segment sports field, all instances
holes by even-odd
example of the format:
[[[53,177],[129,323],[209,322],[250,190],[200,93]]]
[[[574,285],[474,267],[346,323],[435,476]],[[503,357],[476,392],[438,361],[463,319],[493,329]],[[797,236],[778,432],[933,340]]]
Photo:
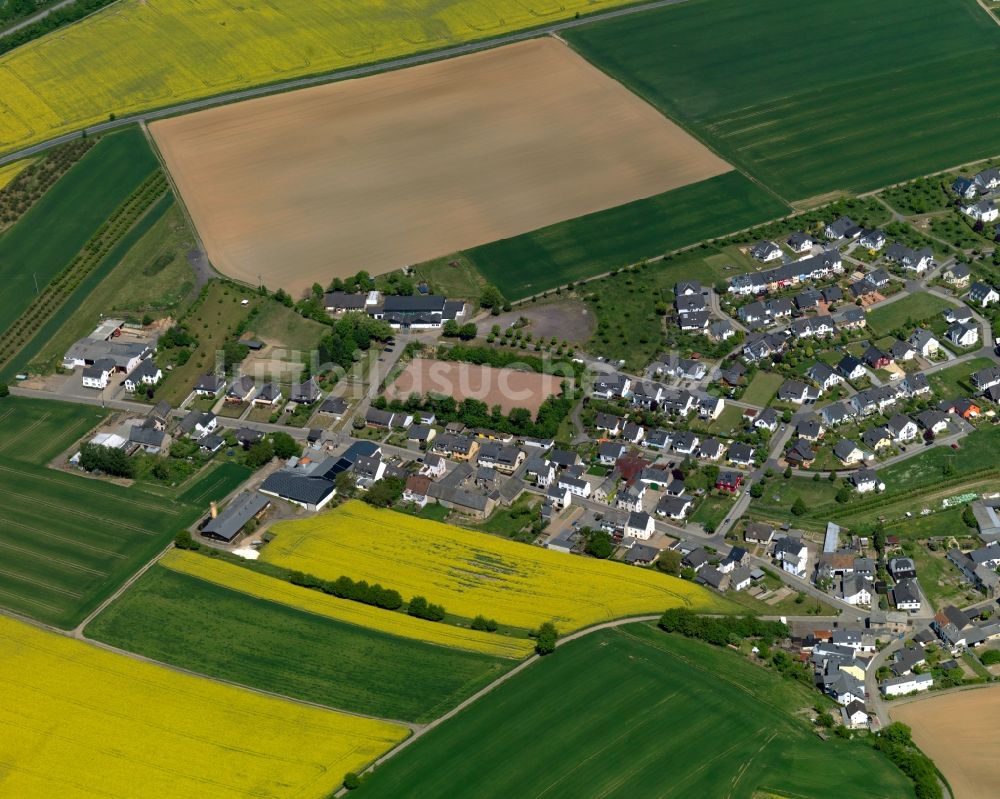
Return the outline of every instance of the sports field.
[[[519,658],[529,655],[533,648],[532,640],[478,631],[463,627],[422,620],[405,614],[335,597],[320,591],[294,585],[290,582],[224,561],[180,550],[172,550],[158,562],[169,569],[261,599],[281,604],[341,622],[400,637],[498,657]]]
[[[5,699],[0,708],[0,763],[0,794],[21,799],[50,799],[56,797],[131,799],[139,795],[169,799],[231,799],[252,796],[264,799],[327,799],[346,773],[363,766],[407,736],[404,727],[319,709],[188,676],[0,617],[0,685]]]
[[[432,720],[513,666],[515,662],[397,637],[255,597],[156,565],[86,628],[87,637],[200,673],[331,707],[386,718],[420,722]]]
[[[0,284],[4,287],[0,295],[0,335],[29,306],[35,296],[35,279],[41,289],[59,272],[66,267],[105,220],[157,167],[156,160],[139,129],[132,128],[105,137],[85,154],[57,183],[0,238]]]
[[[712,145],[724,158],[748,171],[788,200],[800,200],[837,191],[864,191],[997,154],[1000,108],[993,100],[1000,92],[1000,71],[981,66],[994,62],[1000,39],[1000,27],[972,0],[947,0],[915,4],[906,0],[882,0],[874,16],[866,0],[826,3],[821,0],[691,0],[671,7],[566,32],[565,38],[587,57]]]
[[[631,625],[576,640],[503,685],[384,764],[357,793],[359,799],[410,796],[540,799],[546,797],[657,799],[785,797],[820,799],[903,799],[914,795],[908,780],[864,742],[820,741],[805,720],[792,714],[815,703],[815,693],[750,664],[737,655],[696,641],[672,637],[648,625]]]
[[[992,687],[984,690],[971,690],[924,698],[900,705],[890,705],[892,721],[899,721],[911,726],[914,741],[934,762],[947,779],[955,799],[991,799],[996,796],[1000,778],[1000,764],[995,755],[995,720],[1000,709],[1000,688]]]
[[[623,616],[660,612],[668,607],[683,605],[706,611],[726,612],[730,605],[720,597],[686,581],[613,562],[571,556],[392,511],[377,509],[353,500],[332,511],[308,519],[279,523],[270,528],[276,538],[261,551],[263,561],[333,580],[342,575],[395,588],[407,600],[418,594],[443,605],[449,613],[470,618],[480,613],[507,625],[530,629],[546,621],[554,621],[561,633]]]
[[[201,0],[194,15],[187,0],[125,0],[74,25],[30,43],[0,58],[0,152],[20,148],[108,118],[230,91],[441,48],[627,4],[629,0],[398,0],[390,3],[358,3],[351,0],[275,0],[263,5],[250,5],[234,0]]]
[[[136,485],[126,488],[45,467],[48,462],[103,420],[104,414],[99,408],[10,397],[0,401],[0,606],[60,627],[73,627],[169,541],[171,537],[204,513],[209,501],[226,495],[250,474],[245,468],[228,464],[213,468],[176,491]]]
[[[716,177],[633,202],[467,250],[464,254],[488,281],[498,286],[509,299],[519,299],[587,278],[711,238],[737,231],[788,214],[789,208],[775,196],[738,172],[732,171]]]
[[[215,265],[226,274],[249,283],[282,286],[295,296],[315,283],[355,274],[360,267],[377,274],[653,195],[730,171],[730,166],[673,123],[555,39],[543,38],[420,66],[238,103],[154,123],[150,128]]]

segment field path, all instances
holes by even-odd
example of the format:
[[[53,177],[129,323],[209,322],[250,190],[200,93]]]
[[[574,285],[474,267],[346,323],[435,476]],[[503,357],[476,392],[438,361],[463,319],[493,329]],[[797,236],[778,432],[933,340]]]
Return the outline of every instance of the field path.
[[[570,19],[496,37],[382,62],[328,72],[212,96],[127,116],[80,129],[19,150],[0,157],[0,166],[46,150],[54,146],[79,138],[82,133],[92,135],[143,122],[147,122],[211,107],[315,85],[380,73],[494,48],[500,46],[539,37],[582,26],[681,3],[686,0],[653,0],[574,19]]]

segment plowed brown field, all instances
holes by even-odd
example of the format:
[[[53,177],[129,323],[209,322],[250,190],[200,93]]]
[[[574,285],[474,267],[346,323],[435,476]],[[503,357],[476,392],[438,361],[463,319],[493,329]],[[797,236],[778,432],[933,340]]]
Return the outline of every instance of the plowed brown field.
[[[1000,713],[1000,688],[991,687],[950,693],[918,700],[901,705],[890,705],[891,718],[909,725],[912,729],[914,741],[934,762],[947,779],[952,789],[955,799],[996,799],[1000,783],[1000,759],[996,754],[996,720]]]
[[[729,171],[731,167],[668,119],[555,39],[545,38],[403,70],[257,99],[158,122],[150,128],[215,266],[234,278],[295,292],[363,269],[380,273],[649,196]]]

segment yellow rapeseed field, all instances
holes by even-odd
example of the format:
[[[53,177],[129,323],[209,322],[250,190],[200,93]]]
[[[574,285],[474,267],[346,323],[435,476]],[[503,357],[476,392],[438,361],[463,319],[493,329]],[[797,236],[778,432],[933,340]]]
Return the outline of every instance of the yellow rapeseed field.
[[[358,769],[407,736],[403,727],[305,706],[176,672],[0,617],[0,796],[22,799],[51,799],[55,797],[129,799],[142,796],[163,799],[240,799],[245,797],[303,799],[326,799],[348,771]]]
[[[13,150],[108,118],[112,112],[119,116],[229,91],[440,48],[633,2],[629,0],[272,0],[266,3],[247,3],[237,0],[123,0],[75,25],[25,45],[0,58],[0,152]]]
[[[336,620],[397,636],[500,657],[523,658],[533,650],[533,642],[525,638],[513,638],[414,618],[404,614],[334,597],[316,590],[302,587],[227,562],[180,550],[173,550],[161,559],[160,564],[176,571],[259,598],[283,604]]]
[[[31,163],[33,159],[23,159],[0,167],[0,190],[5,187],[22,171]]]
[[[275,525],[271,531],[277,536],[261,553],[265,561],[332,580],[340,575],[377,582],[399,591],[406,599],[418,594],[443,605],[448,612],[468,617],[483,614],[505,624],[529,629],[552,619],[562,633],[628,615],[659,612],[679,604],[706,611],[722,609],[726,601],[689,582],[623,564],[567,555],[400,513],[376,509],[354,500],[324,515]]]

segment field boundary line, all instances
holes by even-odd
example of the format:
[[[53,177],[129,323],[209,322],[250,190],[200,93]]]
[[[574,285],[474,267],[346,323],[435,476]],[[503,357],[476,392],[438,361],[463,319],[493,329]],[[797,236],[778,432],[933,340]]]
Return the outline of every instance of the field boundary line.
[[[396,70],[482,51],[530,39],[543,37],[553,32],[582,27],[682,3],[688,0],[640,0],[629,5],[547,23],[543,22],[537,25],[490,38],[484,38],[387,60],[367,63],[234,90],[173,104],[156,107],[112,120],[85,125],[69,132],[0,156],[0,166],[43,152],[51,147],[77,139],[84,135],[94,135],[140,123],[153,121],[264,96]]]
[[[79,592],[75,592],[68,589],[61,588],[40,580],[33,579],[25,575],[15,572],[0,568],[0,574],[21,582],[41,588],[76,599],[82,598],[83,594]]]
[[[85,565],[42,553],[4,541],[0,541],[0,548],[6,548],[29,556],[38,559],[61,565],[66,568],[82,571],[98,577],[105,577],[110,573],[105,571],[103,572]]]
[[[32,423],[17,433],[0,447],[0,451],[6,452],[12,446],[18,442],[26,435],[34,431],[38,426],[47,421],[51,414],[50,412],[46,412],[40,417]]]
[[[116,526],[123,529],[139,533],[146,536],[153,536],[158,534],[144,528],[108,517],[90,513],[77,509],[75,514],[94,521]],[[53,502],[48,502],[35,498],[35,503],[42,506],[58,510],[64,509],[64,506],[58,504]],[[9,496],[19,496],[17,492],[0,487],[0,494],[5,494]]]

